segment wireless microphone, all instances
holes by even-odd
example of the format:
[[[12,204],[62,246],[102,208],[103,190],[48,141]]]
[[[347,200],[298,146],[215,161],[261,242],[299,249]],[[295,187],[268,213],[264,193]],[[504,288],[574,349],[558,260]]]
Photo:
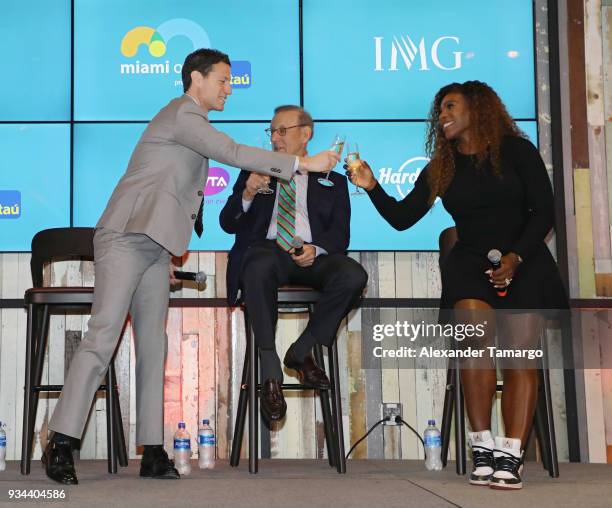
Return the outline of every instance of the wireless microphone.
[[[194,272],[174,271],[174,277],[175,279],[191,281],[195,281],[198,285],[206,283],[206,277],[207,277],[205,273],[201,271],[196,273]]]
[[[492,249],[487,253],[487,258],[491,264],[492,269],[495,270],[501,267],[501,263],[502,253],[497,249]],[[508,289],[507,288],[496,288],[497,295],[500,297],[506,297]]]
[[[304,243],[303,239],[299,236],[294,236],[294,237],[291,242],[291,248],[292,246],[295,250],[294,251],[294,255],[299,256],[300,256],[304,253],[303,247]]]

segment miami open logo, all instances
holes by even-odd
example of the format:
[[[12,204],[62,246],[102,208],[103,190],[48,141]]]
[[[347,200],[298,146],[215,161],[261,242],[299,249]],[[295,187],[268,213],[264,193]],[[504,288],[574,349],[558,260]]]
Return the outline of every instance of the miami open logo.
[[[139,52],[142,45],[147,47],[149,55],[155,59],[153,62],[145,62],[139,59],[129,62],[121,62],[119,72],[123,75],[166,75],[173,74],[178,75],[174,82],[175,87],[183,84],[180,78],[182,67],[182,62],[173,62],[169,59],[159,61],[167,52],[170,41],[176,37],[186,37],[191,41],[193,49],[210,48],[211,42],[208,33],[198,24],[191,20],[182,18],[175,18],[164,22],[156,28],[145,26],[138,26],[128,31],[122,39],[120,47],[121,55],[132,60]],[[249,61],[232,61],[232,88],[249,88],[251,84],[251,65]]]

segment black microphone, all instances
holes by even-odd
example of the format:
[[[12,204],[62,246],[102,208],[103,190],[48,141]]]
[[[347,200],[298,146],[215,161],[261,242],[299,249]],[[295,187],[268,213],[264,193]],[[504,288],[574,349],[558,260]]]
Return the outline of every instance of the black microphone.
[[[203,271],[197,272],[187,272],[175,270],[173,275],[175,279],[191,281],[195,281],[198,285],[206,283],[206,275]]]
[[[294,236],[291,242],[291,248],[292,246],[295,250],[294,251],[294,255],[298,256],[302,255],[304,251],[303,248],[304,243],[303,239],[299,236]]]
[[[492,249],[487,253],[487,258],[491,264],[492,270],[496,270],[501,267],[501,263],[502,253],[497,249]],[[507,294],[507,287],[505,288],[496,288],[497,295],[500,297],[505,297]]]

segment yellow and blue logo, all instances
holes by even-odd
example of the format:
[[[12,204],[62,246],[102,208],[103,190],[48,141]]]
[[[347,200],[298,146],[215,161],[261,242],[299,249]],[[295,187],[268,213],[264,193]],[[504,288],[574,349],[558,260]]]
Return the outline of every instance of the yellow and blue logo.
[[[21,195],[20,191],[12,190],[0,190],[0,219],[18,219],[21,215]]]
[[[126,57],[135,57],[141,45],[147,45],[150,54],[154,57],[159,58],[166,54],[168,44],[171,39],[177,36],[183,36],[190,39],[194,49],[205,48],[210,48],[210,39],[206,31],[199,25],[191,20],[182,18],[174,18],[163,23],[156,28],[152,28],[147,26],[141,26],[134,28],[126,33],[121,42],[121,53]]]

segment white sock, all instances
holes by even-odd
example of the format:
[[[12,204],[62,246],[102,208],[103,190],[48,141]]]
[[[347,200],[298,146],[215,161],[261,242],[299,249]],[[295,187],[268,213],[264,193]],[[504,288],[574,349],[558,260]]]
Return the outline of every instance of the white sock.
[[[495,438],[494,457],[503,457],[506,453],[515,456],[513,457],[521,458],[522,454],[521,447],[521,440],[519,439],[496,436]],[[507,479],[514,478],[512,474],[505,471],[495,471],[494,477]]]
[[[477,432],[469,432],[468,434],[469,442],[472,447],[476,446],[487,449],[493,451],[495,444],[490,430],[489,429]],[[476,468],[472,473],[479,476],[484,475],[489,475],[493,473],[493,468],[486,466]]]

